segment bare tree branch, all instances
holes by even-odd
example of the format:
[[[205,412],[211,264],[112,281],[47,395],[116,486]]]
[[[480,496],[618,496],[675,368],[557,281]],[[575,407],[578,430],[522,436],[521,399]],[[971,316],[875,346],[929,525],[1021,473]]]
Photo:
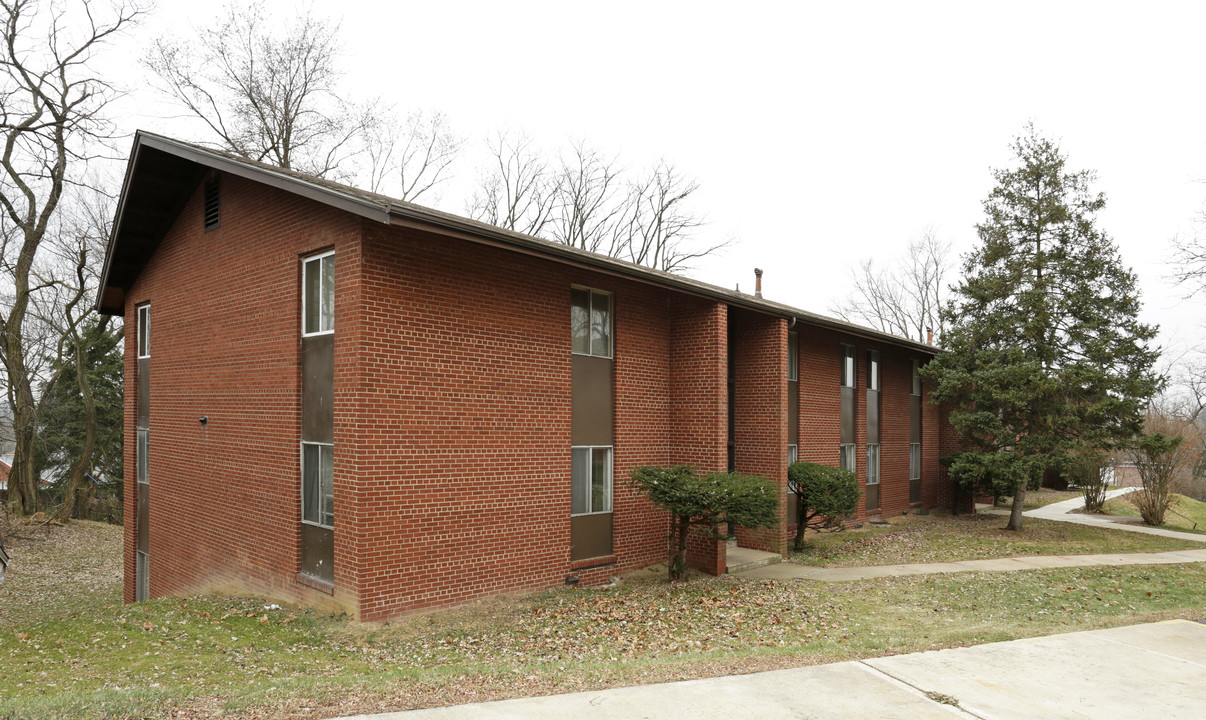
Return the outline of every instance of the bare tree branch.
[[[895,260],[889,269],[878,269],[871,259],[862,260],[859,269],[851,271],[853,289],[845,300],[830,309],[846,321],[862,323],[885,332],[926,342],[931,329],[940,340],[943,330],[941,309],[947,286],[947,276],[950,270],[950,243],[938,240],[932,229],[926,229],[919,238],[911,242],[906,255]]]

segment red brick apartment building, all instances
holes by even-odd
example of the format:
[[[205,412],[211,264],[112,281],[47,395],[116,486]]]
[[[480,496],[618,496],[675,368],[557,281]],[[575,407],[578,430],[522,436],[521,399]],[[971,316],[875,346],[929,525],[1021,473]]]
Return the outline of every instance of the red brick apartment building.
[[[136,489],[126,504],[125,600],[210,591],[248,592],[287,601],[339,607],[364,620],[376,620],[513,590],[555,586],[576,578],[585,585],[665,559],[666,516],[628,487],[627,476],[640,465],[690,464],[703,472],[730,468],[771,478],[780,486],[787,518],[786,468],[793,458],[853,466],[868,489],[859,518],[935,506],[949,494],[939,468],[941,418],[926,399],[915,369],[935,354],[931,347],[768,301],[147,133],[135,138],[104,268],[99,310],[126,318],[126,467],[136,468]],[[742,534],[740,543],[783,552],[793,528],[785,521],[776,530]],[[725,571],[725,544],[700,540],[693,560],[713,573]]]

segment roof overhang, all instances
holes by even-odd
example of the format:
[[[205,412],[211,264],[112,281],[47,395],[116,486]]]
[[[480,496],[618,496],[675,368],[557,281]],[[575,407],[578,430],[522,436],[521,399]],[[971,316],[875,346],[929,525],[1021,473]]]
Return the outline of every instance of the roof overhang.
[[[414,229],[521,252],[710,299],[750,311],[767,314],[877,342],[899,346],[931,355],[941,351],[930,345],[669,273],[390,198],[139,130],[135,137],[107,250],[96,308],[102,313],[123,314],[126,294],[199,184],[212,170],[227,173],[296,194],[375,222]]]

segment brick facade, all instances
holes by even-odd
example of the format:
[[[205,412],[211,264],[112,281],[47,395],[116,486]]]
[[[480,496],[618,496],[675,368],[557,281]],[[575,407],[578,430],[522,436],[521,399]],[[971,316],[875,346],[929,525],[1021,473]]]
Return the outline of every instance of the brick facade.
[[[572,580],[588,585],[665,559],[669,517],[629,487],[628,474],[641,465],[689,464],[704,473],[727,467],[729,363],[734,363],[735,469],[772,478],[786,500],[788,319],[597,269],[417,228],[391,227],[249,179],[223,173],[220,226],[203,232],[201,188],[194,192],[126,294],[126,465],[135,468],[136,312],[150,302],[150,596],[226,591],[342,608],[362,619],[375,620],[509,591],[554,586]],[[574,284],[612,293],[614,329],[613,555],[576,563],[570,561],[570,468],[571,416],[570,289]],[[335,253],[334,448],[334,592],[300,580],[300,258],[327,249]],[[900,513],[908,504],[908,389],[911,360],[925,354],[799,323],[800,458],[836,465],[840,342],[859,344],[861,378],[866,347],[877,347],[883,357],[883,514]],[[922,505],[943,501],[938,488],[938,409],[926,406]],[[782,502],[779,528],[740,532],[740,544],[783,552],[792,529]],[[699,536],[691,541],[690,562],[711,572],[725,571],[725,545]],[[135,507],[126,503],[125,600],[135,599]],[[864,458],[865,412],[859,407],[860,467]]]

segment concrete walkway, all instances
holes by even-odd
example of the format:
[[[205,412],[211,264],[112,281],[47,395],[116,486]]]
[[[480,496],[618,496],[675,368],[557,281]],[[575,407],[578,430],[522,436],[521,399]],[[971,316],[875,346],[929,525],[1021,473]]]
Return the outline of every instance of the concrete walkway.
[[[953,718],[989,720],[1071,719],[1126,720],[1138,717],[1158,717],[1163,720],[1200,719],[1206,706],[1206,625],[1178,620],[1159,623],[1057,635],[976,646],[735,676],[357,717],[361,720],[449,720],[460,717],[487,720],[559,720],[563,718],[691,720],[702,717],[722,717],[737,720],[884,718],[949,720]]]
[[[1093,526],[1200,542],[1206,544],[1206,534],[1191,533],[1145,526],[1139,518],[1102,515],[1074,512],[1084,508],[1083,496],[1055,503],[1023,513],[1024,517],[1028,517]],[[1129,487],[1107,491],[1107,499],[1111,499],[1139,489]]]

